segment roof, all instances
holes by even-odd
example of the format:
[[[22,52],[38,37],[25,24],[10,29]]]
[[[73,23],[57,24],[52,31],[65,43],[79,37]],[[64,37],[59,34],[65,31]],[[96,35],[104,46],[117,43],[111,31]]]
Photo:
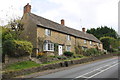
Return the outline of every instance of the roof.
[[[101,43],[100,40],[99,40],[94,36],[91,34],[80,31],[66,26],[60,24],[53,21],[47,19],[40,16],[38,16],[32,13],[28,13],[31,18],[34,22],[35,24],[36,22],[36,26],[37,24],[39,28],[40,26],[46,28],[50,29],[63,33],[71,35],[76,37],[81,38],[88,40],[90,40],[96,42]]]

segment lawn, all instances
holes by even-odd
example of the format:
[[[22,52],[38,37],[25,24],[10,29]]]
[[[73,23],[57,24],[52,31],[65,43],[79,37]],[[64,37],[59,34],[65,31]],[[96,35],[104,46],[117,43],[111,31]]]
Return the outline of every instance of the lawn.
[[[19,62],[12,64],[8,65],[5,70],[9,70],[7,71],[11,70],[9,71],[13,70],[12,71],[24,69],[34,67],[40,66],[42,64],[38,64],[32,61],[22,61],[24,62]]]

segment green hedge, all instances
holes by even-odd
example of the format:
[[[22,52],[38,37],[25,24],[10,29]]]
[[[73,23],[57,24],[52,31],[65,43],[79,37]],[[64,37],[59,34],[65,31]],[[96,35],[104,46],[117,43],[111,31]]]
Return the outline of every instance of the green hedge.
[[[63,53],[65,54],[64,55],[68,57],[72,57],[74,53],[67,51]]]
[[[17,57],[29,55],[33,52],[32,51],[33,47],[31,43],[26,41],[16,40],[6,40],[3,44],[3,53],[6,54],[7,54],[12,57]]]

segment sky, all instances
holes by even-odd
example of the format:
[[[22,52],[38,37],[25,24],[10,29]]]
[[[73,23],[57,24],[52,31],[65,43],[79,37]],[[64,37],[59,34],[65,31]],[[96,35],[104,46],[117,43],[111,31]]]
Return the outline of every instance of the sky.
[[[111,27],[117,31],[118,31],[118,1],[120,0],[0,0],[0,25],[5,25],[9,20],[19,17],[17,16],[22,17],[23,13],[23,7],[29,2],[32,7],[32,8],[31,12],[38,15],[51,20],[55,22],[60,23],[60,20],[63,19],[65,20],[65,25],[72,28],[80,30],[84,27],[87,29],[100,27],[101,26],[106,26]]]

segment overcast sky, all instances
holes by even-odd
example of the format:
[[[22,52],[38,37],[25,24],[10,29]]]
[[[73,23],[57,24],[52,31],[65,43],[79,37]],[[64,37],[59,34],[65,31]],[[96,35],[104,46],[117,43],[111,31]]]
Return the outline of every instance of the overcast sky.
[[[46,18],[54,21],[58,23],[60,23],[60,20],[63,19],[65,20],[65,24],[66,26],[80,30],[81,30],[82,26],[83,27],[87,28],[85,29],[96,28],[102,25],[102,26],[106,25],[106,26],[114,28],[117,32],[118,30],[118,1],[120,0],[0,0],[0,25],[2,25],[6,24],[6,21],[9,21],[11,19],[16,18],[16,16],[20,16],[20,18],[23,14],[23,6],[27,4],[28,3],[30,3],[32,7],[32,13],[33,13]]]

